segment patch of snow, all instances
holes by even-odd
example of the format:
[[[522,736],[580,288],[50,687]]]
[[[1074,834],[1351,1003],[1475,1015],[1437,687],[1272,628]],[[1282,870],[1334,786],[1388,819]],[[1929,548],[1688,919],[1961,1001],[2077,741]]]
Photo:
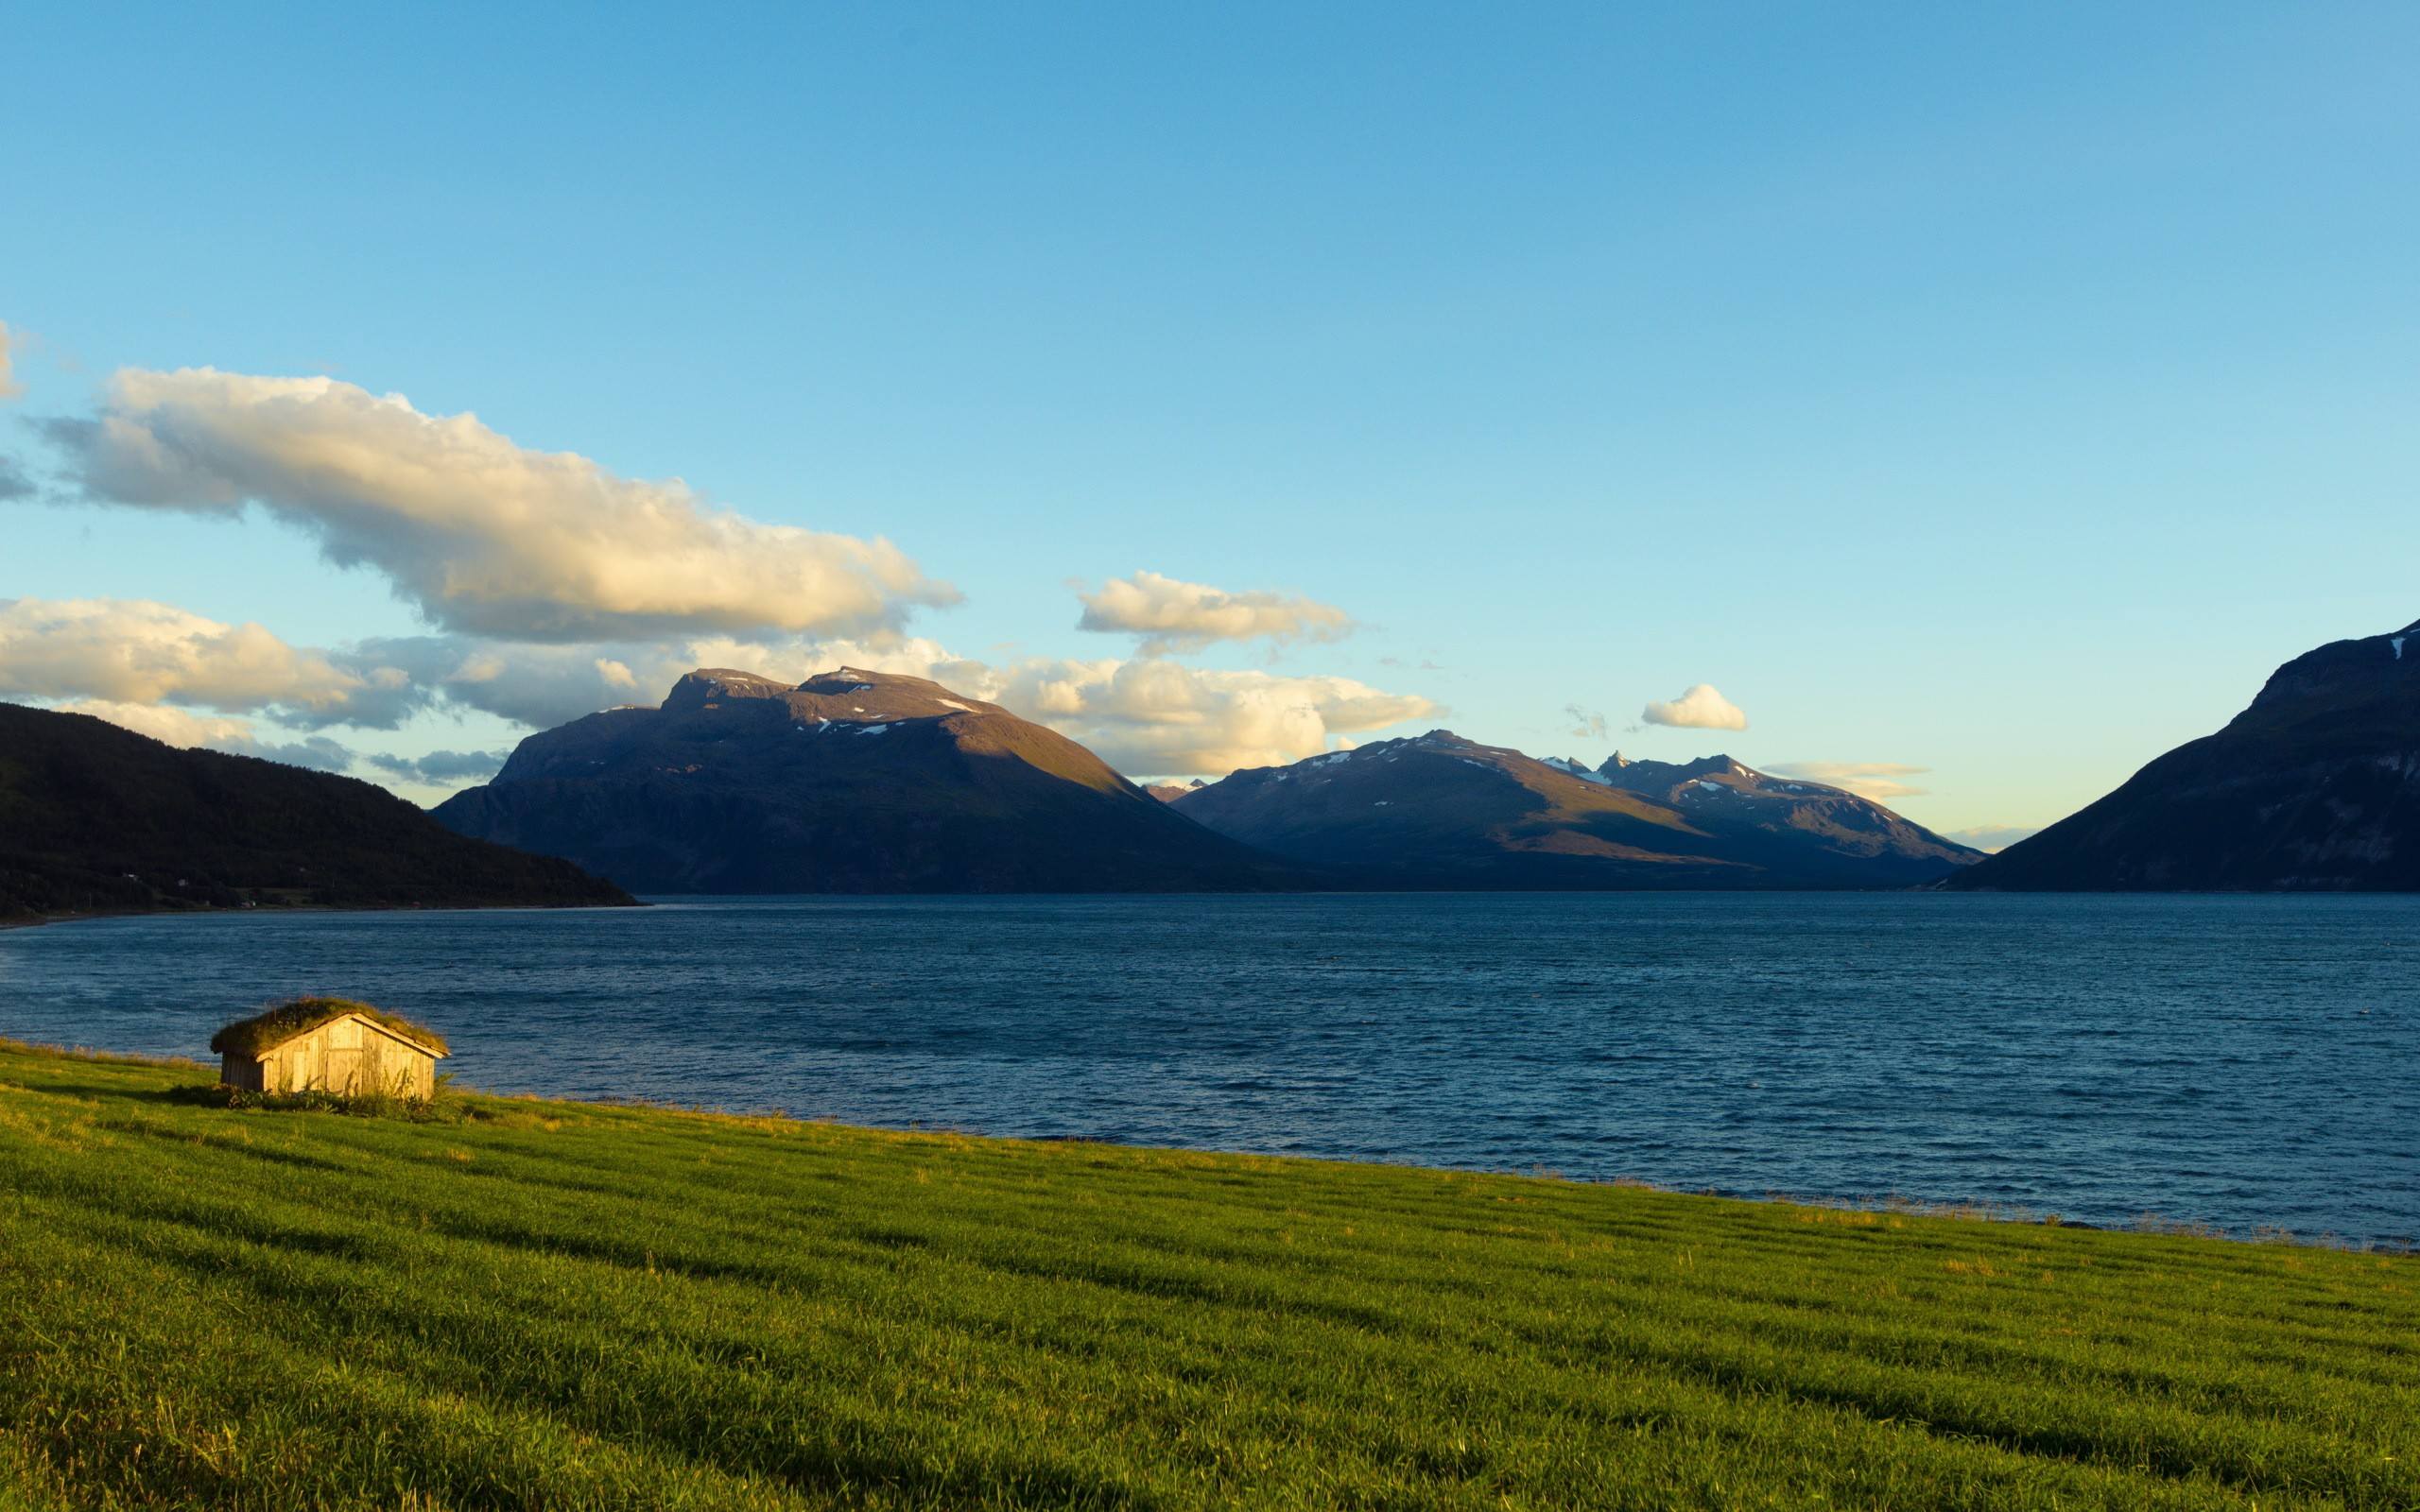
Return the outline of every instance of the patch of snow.
[[[1695,785],[1705,792],[1719,793],[1724,791],[1722,784],[1709,781],[1700,780]]]
[[[937,701],[947,707],[966,712],[977,712],[970,706],[959,701],[947,698],[942,698]]]
[[[1391,806],[1391,800],[1375,800],[1373,805],[1378,807]]]
[[[877,735],[884,732],[890,727],[887,724],[873,724],[860,727],[855,732],[859,735]]]
[[[841,691],[851,693],[872,691],[873,685],[868,683],[857,683]]]
[[[2392,638],[2391,644],[2395,660],[2401,660],[2405,643],[2408,637],[2399,635]]]
[[[859,713],[865,713],[863,706],[852,706],[853,712]]]

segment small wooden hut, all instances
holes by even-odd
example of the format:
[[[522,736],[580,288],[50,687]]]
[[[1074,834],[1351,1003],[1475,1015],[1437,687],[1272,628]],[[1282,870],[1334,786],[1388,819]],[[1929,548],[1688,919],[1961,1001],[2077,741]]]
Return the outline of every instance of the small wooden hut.
[[[449,1054],[445,1040],[427,1027],[366,1004],[337,998],[300,998],[274,1005],[262,1014],[225,1026],[212,1039],[210,1048],[222,1054],[221,1084],[254,1092],[326,1091],[347,1096],[373,1093],[425,1099],[435,1095],[435,1062]]]

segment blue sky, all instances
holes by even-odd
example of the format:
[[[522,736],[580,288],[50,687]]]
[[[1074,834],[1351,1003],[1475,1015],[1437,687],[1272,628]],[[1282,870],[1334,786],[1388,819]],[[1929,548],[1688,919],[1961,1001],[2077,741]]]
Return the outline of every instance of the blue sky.
[[[768,8],[752,11],[54,8],[11,21],[12,146],[0,156],[0,307],[23,395],[0,411],[0,446],[38,486],[6,511],[0,598],[156,602],[314,649],[443,630],[382,565],[331,566],[305,515],[93,504],[90,470],[35,421],[105,414],[118,369],[330,377],[637,480],[682,478],[706,509],[892,543],[963,601],[901,610],[894,633],[985,666],[1136,658],[1135,637],[1079,629],[1076,590],[1139,573],[1339,607],[1358,627],[1340,639],[1221,640],[1171,654],[1194,672],[1342,679],[1439,709],[1409,720],[1537,752],[1875,765],[1902,811],[1938,829],[2047,823],[2238,710],[2272,667],[2310,645],[2418,618],[2420,96],[2408,87],[2420,14],[2406,6],[2132,7],[1600,8]],[[494,712],[439,698],[395,729],[321,729],[358,754],[506,748],[523,729]],[[1700,682],[1746,712],[1742,730],[1625,727]],[[180,708],[242,721],[266,744],[303,737],[299,724],[185,692]],[[59,677],[15,695],[75,701]],[[1105,706],[1080,731],[1117,746]]]

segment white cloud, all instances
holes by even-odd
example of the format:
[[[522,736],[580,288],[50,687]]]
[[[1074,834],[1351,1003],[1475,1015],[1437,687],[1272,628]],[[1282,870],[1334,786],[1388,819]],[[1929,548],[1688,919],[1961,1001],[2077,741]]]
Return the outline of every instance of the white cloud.
[[[440,748],[416,757],[372,752],[366,759],[373,767],[410,782],[443,787],[456,787],[487,781],[504,765],[510,751],[460,751]]]
[[[343,772],[352,765],[352,751],[336,741],[319,735],[289,743],[270,743],[258,738],[248,721],[229,717],[202,715],[168,706],[85,698],[55,706],[64,712],[88,714],[181,748],[199,747],[269,760],[322,771]]]
[[[1926,766],[1889,763],[1799,762],[1780,764],[1765,768],[1770,774],[1826,784],[1876,801],[1923,795],[1927,790],[1907,783],[1904,779],[1929,771]]]
[[[1332,748],[1337,736],[1372,731],[1438,712],[1426,697],[1387,693],[1351,679],[1332,677],[1288,677],[1254,671],[1205,671],[1153,658],[1131,661],[1028,662],[1001,670],[979,695],[1085,744],[1119,771],[1135,776],[1189,775],[1219,776],[1240,767],[1285,764]]]
[[[1983,851],[1996,853],[2040,832],[2041,826],[1999,824],[1988,824],[1958,830],[1942,832],[1944,837]]]
[[[1342,610],[1306,598],[1266,592],[1232,593],[1144,571],[1125,579],[1110,579],[1096,593],[1079,594],[1085,608],[1077,627],[1086,630],[1132,633],[1142,637],[1142,654],[1154,657],[1175,649],[1197,649],[1219,641],[1333,641],[1352,632],[1356,624]]]
[[[12,343],[9,329],[5,321],[0,321],[0,400],[13,399],[22,396],[24,387],[13,378]]]
[[[1641,717],[1648,724],[1680,728],[1736,730],[1746,730],[1749,724],[1743,712],[1721,696],[1712,685],[1702,683],[1691,687],[1674,700],[1651,701],[1645,706]]]
[[[314,535],[331,563],[375,567],[438,627],[475,634],[548,642],[754,630],[856,634],[896,625],[914,605],[955,602],[956,591],[928,577],[890,543],[765,524],[707,507],[683,481],[624,479],[581,455],[525,450],[470,415],[426,416],[399,395],[379,396],[334,379],[260,377],[202,369],[166,372],[124,369],[112,379],[98,419],[50,421],[43,429],[69,453],[86,495],[95,501],[220,514],[239,514],[250,502]]]
[[[278,707],[306,723],[340,722],[352,715],[392,723],[405,677],[397,668],[338,665],[327,652],[291,646],[256,623],[230,626],[166,604],[144,600],[59,600],[0,599],[0,696],[49,698],[85,697],[124,704],[195,704],[237,711]]]
[[[1573,738],[1602,741],[1608,734],[1608,721],[1604,713],[1586,709],[1577,703],[1566,706],[1564,713],[1570,722],[1567,731]]]

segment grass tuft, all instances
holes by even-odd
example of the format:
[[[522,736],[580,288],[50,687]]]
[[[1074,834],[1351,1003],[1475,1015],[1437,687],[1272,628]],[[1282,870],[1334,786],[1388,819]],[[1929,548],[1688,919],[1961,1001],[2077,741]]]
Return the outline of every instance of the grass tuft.
[[[472,1116],[470,1106],[459,1097],[441,1092],[435,1098],[407,1097],[379,1092],[345,1094],[314,1088],[287,1092],[254,1091],[218,1084],[176,1087],[169,1094],[172,1101],[186,1105],[249,1112],[320,1112],[354,1117],[391,1119],[422,1124],[458,1124]]]

